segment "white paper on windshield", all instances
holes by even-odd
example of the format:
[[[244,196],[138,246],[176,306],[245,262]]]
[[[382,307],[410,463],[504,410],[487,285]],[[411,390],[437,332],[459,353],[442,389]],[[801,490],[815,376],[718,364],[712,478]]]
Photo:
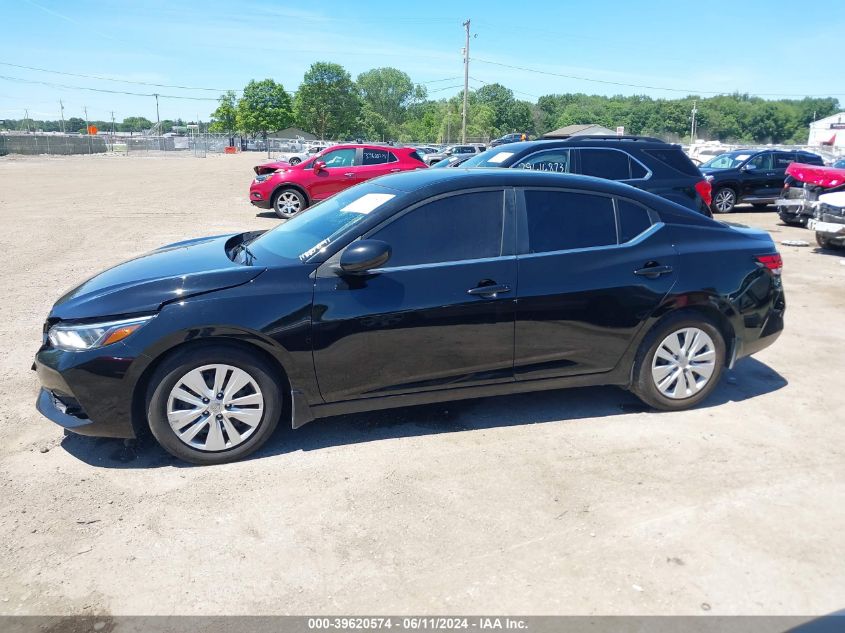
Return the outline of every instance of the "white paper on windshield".
[[[743,161],[749,158],[751,156],[747,154],[743,154],[741,155],[737,155],[735,158],[735,160],[739,161]]]
[[[513,152],[499,152],[485,162],[490,163],[497,164],[502,162],[513,155]]]
[[[389,200],[395,197],[395,194],[381,193],[368,193],[357,199],[339,210],[343,212],[351,212],[367,214],[374,210]]]

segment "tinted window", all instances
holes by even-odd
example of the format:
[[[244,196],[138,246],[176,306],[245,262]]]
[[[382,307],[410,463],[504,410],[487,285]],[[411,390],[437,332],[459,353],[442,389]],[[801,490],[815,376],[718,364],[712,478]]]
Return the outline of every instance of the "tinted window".
[[[614,150],[592,149],[581,149],[580,154],[580,173],[601,178],[613,180],[622,180],[630,178],[629,157],[625,152]]]
[[[747,165],[752,166],[756,169],[761,170],[772,169],[772,153],[768,152],[767,153],[763,153],[753,157],[747,162]]]
[[[330,168],[354,166],[355,156],[355,149],[350,148],[331,151],[318,158],[326,163],[326,166]]]
[[[570,164],[570,150],[566,149],[558,149],[537,153],[515,164],[515,167],[532,170],[541,171],[546,171],[562,173],[568,173],[571,171]]]
[[[652,149],[644,150],[644,153],[655,158],[666,165],[680,172],[690,176],[700,177],[700,173],[698,169],[680,148],[668,148],[664,149]]]
[[[388,163],[390,154],[388,151],[374,148],[363,148],[362,165],[371,165]]]
[[[648,229],[651,225],[651,221],[647,210],[643,207],[635,203],[622,199],[617,199],[617,207],[619,227],[619,242],[624,243],[633,239]]]
[[[774,156],[774,165],[775,169],[784,169],[791,163],[795,161],[795,153],[778,152]]]
[[[648,171],[642,164],[635,160],[629,158],[629,162],[631,173],[631,178],[637,179],[646,178],[648,175]]]
[[[589,194],[539,190],[526,190],[525,194],[528,247],[530,253],[544,252],[610,245],[617,244],[616,227],[613,206],[611,198]]]
[[[424,162],[422,155],[426,153],[419,150],[415,150],[417,151],[414,151],[409,154],[410,158],[414,159],[421,162]]]
[[[461,194],[439,199],[412,210],[391,223],[372,236],[391,245],[393,253],[388,263],[390,267],[492,257],[501,255],[504,206],[504,195],[502,191]]]
[[[796,161],[807,164],[818,165],[825,165],[823,160],[820,156],[813,154],[802,154],[798,153]],[[833,164],[834,167],[845,167],[845,163],[841,160]]]

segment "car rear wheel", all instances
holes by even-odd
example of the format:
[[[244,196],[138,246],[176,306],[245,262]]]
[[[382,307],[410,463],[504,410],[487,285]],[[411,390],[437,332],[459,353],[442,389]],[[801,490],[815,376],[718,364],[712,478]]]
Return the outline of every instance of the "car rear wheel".
[[[282,393],[272,368],[262,360],[239,348],[225,345],[213,345],[180,351],[164,361],[151,380],[147,409],[149,424],[153,435],[165,450],[184,461],[197,464],[218,464],[237,460],[255,451],[270,438],[282,413]]]
[[[683,410],[696,405],[708,396],[717,385],[724,365],[725,353],[725,342],[718,328],[705,316],[687,312],[669,317],[657,326],[645,339],[637,356],[631,390],[645,403],[655,408],[665,410]]]
[[[276,193],[273,200],[273,209],[280,218],[288,220],[306,208],[307,204],[305,197],[300,192],[295,189],[289,188],[285,188]]]
[[[301,161],[301,159],[296,157],[292,157],[289,161],[289,164],[292,166],[298,165]]]
[[[732,212],[737,202],[736,194],[734,190],[729,187],[724,187],[717,190],[713,197],[711,207],[714,213],[728,213]]]

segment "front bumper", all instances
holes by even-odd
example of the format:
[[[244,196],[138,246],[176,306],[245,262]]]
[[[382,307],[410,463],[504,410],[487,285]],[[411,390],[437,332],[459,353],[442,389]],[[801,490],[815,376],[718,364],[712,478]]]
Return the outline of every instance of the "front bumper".
[[[250,189],[249,196],[250,203],[260,208],[267,209],[272,208],[272,200],[271,202],[272,191],[268,191],[263,187],[259,187],[254,184]]]
[[[107,348],[111,355],[104,355],[104,349],[75,352],[69,352],[45,346],[37,353],[33,367],[41,383],[41,388],[36,403],[37,410],[50,420],[75,433],[103,437],[134,438],[136,434],[132,422],[132,405],[135,381],[133,368],[136,358],[125,345],[119,343]]]

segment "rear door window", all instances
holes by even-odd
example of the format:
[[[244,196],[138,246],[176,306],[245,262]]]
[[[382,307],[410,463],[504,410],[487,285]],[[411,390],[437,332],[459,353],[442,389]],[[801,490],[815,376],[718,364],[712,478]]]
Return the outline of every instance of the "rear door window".
[[[579,170],[581,174],[612,180],[625,180],[631,178],[628,154],[622,151],[607,149],[580,149],[580,166]]]
[[[556,149],[537,153],[515,163],[514,167],[530,170],[563,173],[571,173],[570,156],[570,149]]]
[[[525,208],[525,230],[527,234],[527,249],[529,253],[538,253],[612,245],[617,244],[617,233],[613,202],[610,197],[581,193],[552,190],[529,190],[524,190]]]
[[[389,162],[390,156],[390,152],[381,149],[373,148],[365,148],[363,149],[362,166],[382,164]]]
[[[776,152],[774,156],[774,169],[785,169],[791,163],[795,161],[795,154],[790,152]]]
[[[643,207],[633,202],[623,199],[616,198],[617,207],[619,234],[619,243],[625,243],[630,241],[649,229],[652,223],[648,211]]]
[[[504,216],[504,192],[500,190],[459,194],[432,201],[406,213],[369,237],[385,241],[392,246],[392,254],[387,266],[394,267],[496,257],[500,256],[502,251]]]

